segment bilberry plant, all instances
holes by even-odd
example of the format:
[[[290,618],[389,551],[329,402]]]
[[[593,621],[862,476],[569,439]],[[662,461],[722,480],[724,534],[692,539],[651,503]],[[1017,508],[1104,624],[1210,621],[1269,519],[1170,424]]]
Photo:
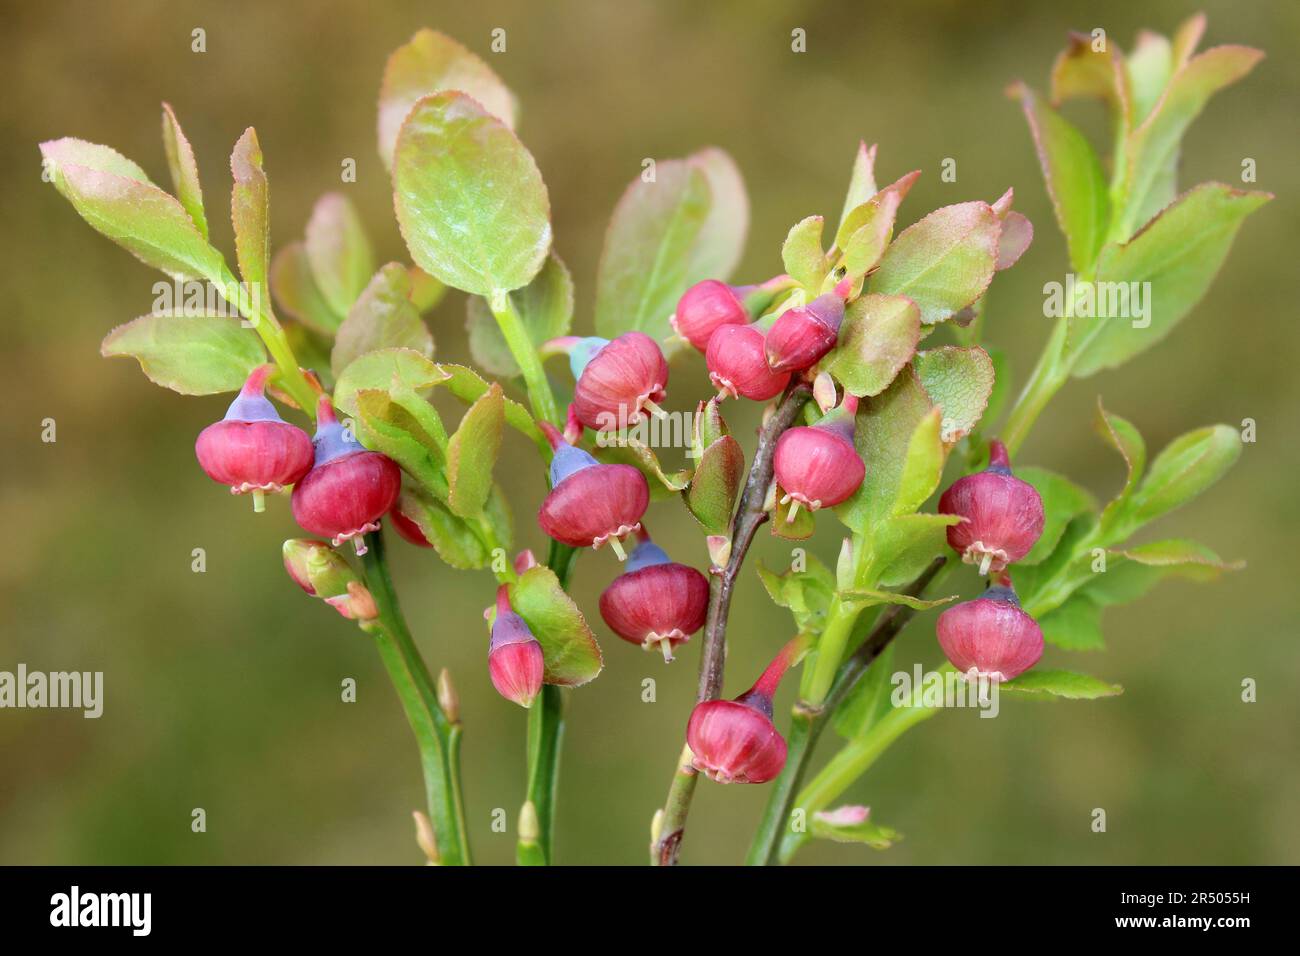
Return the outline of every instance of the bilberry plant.
[[[1035,229],[1006,193],[942,207],[897,230],[900,209],[919,171],[878,188],[876,147],[859,146],[839,221],[812,214],[789,229],[771,277],[730,284],[745,243],[749,204],[737,166],[718,148],[657,162],[655,177],[638,177],[615,206],[595,281],[594,335],[573,335],[574,283],[553,245],[549,195],[537,163],[514,131],[519,103],[492,68],[449,37],[423,29],[389,58],[379,92],[378,143],[410,261],[378,264],[351,202],[338,193],[320,198],[300,240],[270,248],[269,183],[255,130],[240,136],[230,160],[236,274],[210,240],[196,157],[171,107],[163,105],[163,133],[171,193],[113,149],[68,137],[40,145],[54,185],[91,226],[175,280],[208,283],[229,307],[196,314],[150,313],[110,332],[102,353],[136,357],[150,380],[187,396],[238,392],[224,419],[201,432],[195,450],[202,470],[237,494],[288,495],[293,519],[313,537],[285,541],[283,564],[296,585],[357,624],[375,642],[418,740],[428,806],[417,815],[418,843],[432,862],[464,865],[472,860],[459,774],[460,706],[449,673],[431,676],[403,617],[387,566],[385,527],[456,568],[486,572],[487,667],[472,681],[527,709],[527,794],[519,815],[518,862],[551,863],[565,694],[597,677],[606,663],[588,619],[566,590],[580,553],[605,546],[629,559],[601,595],[599,615],[619,639],[672,657],[700,647],[697,706],[662,725],[686,744],[651,828],[651,862],[676,863],[699,778],[770,787],[748,862],[786,862],[812,838],[886,847],[898,836],[858,806],[833,806],[903,732],[940,711],[918,692],[900,706],[882,691],[903,648],[894,641],[915,615],[956,600],[932,592],[987,577],[981,597],[946,608],[934,625],[948,674],[1020,699],[1101,698],[1121,691],[1111,682],[1054,666],[1060,652],[1100,650],[1102,610],[1138,597],[1165,576],[1212,577],[1228,567],[1207,547],[1179,537],[1132,544],[1133,535],[1216,483],[1241,453],[1238,432],[1222,424],[1187,432],[1150,459],[1136,426],[1099,405],[1094,428],[1127,469],[1121,491],[1104,505],[1065,475],[1012,463],[1039,415],[1066,382],[1120,366],[1162,339],[1203,297],[1244,219],[1271,196],[1214,182],[1178,189],[1179,141],[1214,92],[1246,76],[1263,54],[1237,45],[1196,52],[1206,21],[1195,16],[1168,38],[1144,31],[1131,54],[1078,34],[1054,62],[1048,96],[1014,83],[1069,254],[1067,289],[1080,300],[1102,287],[1148,288],[1140,320],[1066,302],[1016,400],[1002,353],[985,339],[998,325],[984,303],[993,278],[1022,258]],[[798,542],[819,523],[839,522],[845,538],[832,567],[811,554],[784,570],[757,569],[768,595],[792,614],[791,637],[756,683],[736,700],[722,700],[729,605],[758,528]],[[715,397],[694,408],[688,469],[668,471],[644,441],[594,439],[664,413],[671,358],[690,347],[704,354]],[[537,460],[536,525],[520,532],[550,543],[544,561],[514,548],[512,509],[492,476],[511,430]],[[436,359],[425,316],[449,289],[464,293],[473,365]],[[668,557],[642,523],[653,499],[678,499],[701,526],[698,554]],[[1105,102],[1114,137],[1105,162],[1058,108],[1078,96]],[[750,458],[723,418],[724,400],[769,402]],[[842,742],[818,774],[804,780],[811,751],[828,725]],[[773,701],[781,676],[798,667],[798,690],[787,719]],[[430,401],[440,391],[467,406],[453,429]],[[574,401],[560,405],[545,362],[563,354],[570,370],[553,370]],[[770,633],[730,637],[767,644]]]

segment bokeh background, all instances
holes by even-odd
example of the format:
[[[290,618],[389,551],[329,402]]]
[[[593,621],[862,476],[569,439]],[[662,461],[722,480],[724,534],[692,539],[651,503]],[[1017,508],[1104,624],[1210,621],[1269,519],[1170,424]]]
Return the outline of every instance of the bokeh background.
[[[405,258],[374,140],[376,94],[385,56],[423,25],[445,30],[485,57],[522,100],[521,132],[549,182],[558,248],[579,281],[577,329],[589,329],[595,266],[608,213],[645,156],[670,157],[713,143],[734,154],[747,178],[754,216],[741,279],[778,272],[780,242],[790,224],[813,212],[837,214],[857,139],[880,142],[879,173],[885,183],[917,166],[926,172],[903,209],[904,222],[947,202],[996,197],[1010,184],[1038,232],[1029,254],[992,287],[988,337],[1006,348],[1022,377],[1045,338],[1040,286],[1063,275],[1065,259],[1019,110],[1001,91],[1020,76],[1041,88],[1067,30],[1100,27],[1126,47],[1141,26],[1168,32],[1197,8],[1210,13],[1207,43],[1252,43],[1270,54],[1250,78],[1216,98],[1188,137],[1182,182],[1237,179],[1245,156],[1278,200],[1248,220],[1218,282],[1173,338],[1121,371],[1070,384],[1042,419],[1021,460],[1066,472],[1102,496],[1119,487],[1122,466],[1088,428],[1096,397],[1140,426],[1153,450],[1188,428],[1256,419],[1259,438],[1219,487],[1144,533],[1193,537],[1250,567],[1216,584],[1165,583],[1143,602],[1107,612],[1108,652],[1087,657],[1049,649],[1048,659],[1124,683],[1122,698],[1089,703],[1006,703],[998,721],[950,712],[911,732],[849,794],[907,837],[891,851],[817,844],[799,858],[808,863],[1300,863],[1300,656],[1296,652],[1297,297],[1300,5],[1282,2],[601,3],[205,4],[170,2],[10,4],[0,42],[4,290],[0,606],[0,668],[105,671],[105,716],[53,711],[0,711],[0,863],[419,863],[409,815],[422,801],[416,752],[397,702],[368,639],[285,579],[278,545],[295,531],[283,502],[261,517],[208,482],[192,460],[193,435],[223,412],[226,398],[185,399],[151,385],[131,362],[101,360],[97,343],[112,326],[148,311],[155,274],[91,231],[41,179],[36,142],[65,134],[113,145],[166,182],[157,107],[169,99],[196,148],[215,241],[230,253],[228,153],[244,127],[256,125],[272,182],[274,243],[297,238],[319,193],[348,189],[383,260]],[[695,644],[672,669],[608,635],[594,609],[616,564],[605,552],[579,562],[575,593],[598,627],[608,666],[597,682],[572,694],[560,800],[558,858],[564,863],[642,863],[651,814],[663,798],[695,687]],[[481,862],[510,862],[514,835],[491,832],[494,807],[514,821],[523,792],[524,714],[493,694],[485,672],[487,575],[460,573],[397,541],[392,548],[407,614],[431,666],[449,666],[462,691],[472,837]],[[738,863],[766,796],[763,788],[701,786],[684,850],[685,863]],[[747,571],[733,612],[728,691],[739,693],[791,629]],[[541,546],[531,515],[543,487],[523,442],[512,436],[503,473],[525,545]],[[683,510],[659,505],[649,517],[671,551],[703,565],[703,544]],[[440,356],[464,360],[463,298],[451,294],[430,318]],[[701,360],[690,356],[674,367],[670,407],[688,409],[708,389]],[[906,657],[936,662],[931,619],[920,618],[900,643]],[[783,565],[789,548],[762,531],[754,556]],[[826,519],[812,548],[832,559],[839,531]],[[342,158],[357,159],[358,182],[339,187]],[[508,53],[489,54],[490,30],[507,29]],[[732,412],[734,429],[750,436],[756,411]],[[1070,114],[1091,131],[1102,117],[1085,105]],[[1258,680],[1258,703],[1240,702],[1242,678]],[[1090,832],[1092,808],[1107,809],[1108,833]],[[658,679],[657,703],[640,702],[643,677]],[[359,701],[340,702],[342,678],[358,680]],[[790,52],[792,28],[807,30],[808,53]],[[43,418],[57,419],[57,444],[39,441]],[[193,807],[207,810],[207,834],[190,832]],[[207,54],[190,52],[190,31],[207,30]],[[957,182],[939,182],[944,157],[958,160]],[[191,572],[192,548],[207,549],[207,573]]]

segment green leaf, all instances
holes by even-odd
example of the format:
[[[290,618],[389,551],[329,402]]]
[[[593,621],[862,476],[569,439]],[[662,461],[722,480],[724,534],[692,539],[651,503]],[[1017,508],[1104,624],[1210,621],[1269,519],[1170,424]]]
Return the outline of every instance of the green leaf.
[[[379,99],[378,126],[379,152],[386,168],[391,171],[394,151],[402,123],[418,99],[445,90],[460,90],[475,100],[512,130],[516,124],[517,102],[505,84],[485,62],[450,37],[429,29],[422,29],[389,56],[385,69]]]
[[[351,201],[340,193],[327,193],[318,200],[306,228],[305,251],[316,285],[332,310],[339,315],[346,316],[356,299],[365,288],[375,270],[373,254],[359,217]]]
[[[457,430],[451,437],[447,448],[449,493],[448,504],[453,512],[463,517],[473,517],[481,513],[492,486],[492,472],[499,454],[504,424],[504,398],[500,385],[493,383],[487,392],[470,407]]]
[[[405,348],[389,348],[370,352],[357,357],[338,375],[334,393],[335,407],[356,415],[355,395],[361,389],[378,389],[386,392],[396,383],[418,392],[446,381],[449,376],[447,371],[420,352]]]
[[[1058,224],[1066,239],[1071,265],[1077,273],[1088,274],[1106,234],[1110,207],[1107,186],[1099,159],[1081,132],[1045,103],[1027,86],[1019,84],[1012,89],[1020,99],[1033,138],[1039,161]]]
[[[817,528],[813,511],[798,505],[794,500],[784,501],[784,489],[778,488],[778,498],[769,525],[771,534],[788,540],[804,540],[811,537]]]
[[[1046,642],[1067,650],[1080,651],[1105,649],[1101,625],[1101,606],[1085,595],[1077,593],[1057,608],[1042,616],[1038,621]]]
[[[208,232],[197,165],[191,144],[185,136],[170,104],[164,102],[162,106],[162,138],[175,193],[201,235],[206,239]]]
[[[886,647],[852,688],[844,700],[834,712],[833,725],[836,732],[847,739],[855,739],[865,734],[890,707],[890,690],[892,683],[894,648],[892,643]]]
[[[900,605],[915,610],[926,610],[948,604],[957,599],[956,595],[930,600],[921,599],[905,594],[891,591],[854,588],[840,593],[842,600],[852,604],[857,604],[864,608],[879,605]]]
[[[1189,432],[1174,440],[1157,456],[1145,478],[1129,500],[1118,520],[1121,527],[1131,531],[1177,508],[1198,495],[1223,477],[1240,456],[1242,448],[1239,432],[1229,426],[1217,425]],[[1117,531],[1121,539],[1127,535]]]
[[[941,410],[936,407],[922,419],[914,431],[907,447],[893,510],[895,515],[909,514],[918,510],[935,491],[941,479],[946,457],[944,446],[941,437]]]
[[[839,519],[854,531],[865,532],[891,515],[899,498],[905,459],[904,452],[917,428],[935,407],[912,367],[907,365],[884,392],[861,403],[855,421],[855,446],[862,460],[869,464],[863,482],[854,496],[836,508]]]
[[[282,247],[272,261],[270,279],[272,291],[278,304],[283,311],[306,326],[326,336],[333,336],[345,316],[335,312],[326,299],[317,284],[307,257],[305,244],[300,241]]]
[[[421,98],[403,122],[396,145],[393,170],[396,212],[403,237],[416,265],[451,287],[482,296],[504,293],[527,285],[543,266],[552,241],[548,192],[535,161],[511,129],[462,92],[449,91]]]
[[[829,267],[822,243],[824,217],[813,215],[805,218],[790,229],[782,247],[782,260],[786,272],[814,295],[818,294]]]
[[[703,278],[694,262],[698,243],[711,210],[712,197],[708,178],[702,169],[688,160],[666,160],[656,164],[654,182],[635,179],[617,203],[604,242],[597,275],[595,328],[598,335],[612,339],[626,331],[637,330],[661,340],[670,334],[669,319],[680,295],[696,280]]]
[[[917,303],[923,325],[931,325],[945,320],[983,295],[994,273],[1001,229],[1000,221],[988,203],[976,201],[939,208],[903,231],[887,249],[870,281],[869,291],[908,296]]]
[[[1010,694],[1014,697],[1023,697],[1027,699],[1094,699],[1122,694],[1123,689],[1119,684],[1112,684],[1091,676],[1062,670],[1040,669],[1035,668],[1010,681],[1001,683],[998,689],[999,694]]]
[[[451,567],[463,570],[481,569],[490,566],[492,554],[475,529],[465,520],[451,513],[446,506],[436,499],[405,486],[399,498],[399,506],[403,514],[416,523],[427,540],[431,543],[441,559]]]
[[[803,570],[788,570],[780,574],[773,572],[760,562],[758,566],[758,572],[764,586],[774,603],[791,611],[800,633],[820,634],[826,613],[835,594],[836,584],[833,572],[814,556],[808,553],[805,557],[806,564]]]
[[[577,686],[587,683],[598,675],[603,665],[600,649],[580,610],[564,590],[552,570],[540,565],[527,570],[510,588],[511,607],[523,618],[542,647],[545,663],[544,682],[564,686]]]
[[[139,167],[109,148],[70,138],[41,143],[40,150],[52,173],[54,185],[88,224],[147,264],[175,278],[221,281],[225,267],[221,254],[210,245],[179,201],[151,183]]]
[[[1226,45],[1210,49],[1188,61],[1173,77],[1151,114],[1136,128],[1128,139],[1125,152],[1127,164],[1124,182],[1127,187],[1118,198],[1118,234],[1126,238],[1139,224],[1138,211],[1147,207],[1147,196],[1177,154],[1181,138],[1213,94],[1245,77],[1263,57],[1262,51],[1242,46]]]
[[[1106,506],[1101,518],[1103,528],[1112,528],[1122,514],[1127,501],[1144,473],[1146,461],[1146,444],[1135,426],[1119,416],[1107,412],[1099,399],[1097,415],[1094,420],[1094,430],[1123,457],[1126,465],[1126,480],[1121,492]]]
[[[422,316],[434,308],[442,300],[448,288],[434,277],[430,276],[417,266],[412,265],[407,268],[411,285],[410,300]]]
[[[699,459],[690,483],[682,494],[690,512],[709,534],[720,535],[728,533],[740,488],[744,477],[745,463],[744,454],[738,441],[729,435],[723,435],[708,445]]]
[[[921,173],[918,169],[904,176],[852,211],[842,223],[836,237],[835,246],[843,252],[840,266],[846,275],[857,277],[864,275],[877,265],[891,238],[899,206]]]
[[[1135,46],[1125,62],[1127,68],[1131,90],[1133,122],[1140,124],[1149,114],[1158,101],[1170,79],[1173,69],[1172,47],[1167,37],[1148,31],[1140,31]]]
[[[435,383],[444,387],[463,403],[471,404],[483,396],[490,388],[490,384],[471,368],[454,364],[443,363],[435,367],[442,377]],[[532,440],[549,455],[550,451],[549,445],[526,408],[508,397],[504,402],[505,423]]]
[[[946,528],[961,521],[959,516],[936,514],[921,513],[895,516],[875,527],[870,545],[872,554],[868,579],[876,580],[881,587],[895,587],[908,583],[919,575],[935,557],[947,553]]]
[[[230,164],[234,183],[231,203],[237,260],[242,278],[258,302],[264,302],[267,294],[270,268],[269,185],[263,169],[263,155],[254,129],[250,126],[237,142],[232,153]]]
[[[571,325],[574,306],[574,286],[569,271],[553,249],[541,270],[526,287],[510,294],[533,344],[539,347],[549,340],[567,335]],[[488,373],[505,378],[513,378],[521,374],[487,302],[479,296],[467,298],[467,331],[471,353],[477,365]]]
[[[1043,561],[1052,553],[1070,521],[1080,514],[1094,511],[1098,504],[1091,493],[1062,476],[1042,468],[1021,466],[1016,468],[1016,477],[1031,484],[1039,494],[1043,504],[1045,519],[1042,533],[1033,547],[1017,565],[1032,565]]]
[[[639,469],[647,478],[652,500],[674,496],[687,487],[691,477],[691,469],[682,469],[672,472],[665,471],[653,449],[632,435],[623,435],[614,443],[596,446],[591,453],[601,462],[615,464],[627,464]]]
[[[1107,570],[1089,577],[1077,592],[1103,606],[1129,603],[1143,596],[1161,580],[1171,577],[1180,577],[1202,582],[1214,580],[1225,570],[1237,570],[1245,566],[1240,563],[1224,563],[1210,548],[1179,538],[1154,542],[1125,550],[1107,552]]]
[[[157,384],[185,395],[205,395],[239,390],[252,369],[265,362],[265,351],[255,332],[243,326],[238,318],[223,316],[182,316],[146,315],[116,328],[102,341],[101,354],[106,357],[127,356],[136,358],[147,377]]]
[[[920,313],[915,303],[907,297],[867,294],[856,299],[847,307],[837,347],[825,360],[824,367],[851,393],[861,398],[878,394],[886,388],[912,356],[920,339]]]
[[[361,355],[381,349],[406,348],[432,358],[435,342],[410,299],[410,279],[406,268],[398,263],[388,263],[377,272],[351,307],[346,320],[339,326],[331,355],[331,367],[336,377]]]
[[[1219,183],[1205,183],[1184,194],[1123,246],[1107,245],[1097,259],[1095,300],[1107,299],[1105,306],[1097,300],[1092,311],[1105,311],[1110,317],[1072,317],[1069,350],[1073,358],[1073,374],[1083,378],[1103,369],[1117,367],[1162,339],[1202,299],[1227,255],[1243,219],[1272,198],[1269,193],[1241,191]],[[1141,311],[1134,306],[1134,298],[1145,304]]]
[[[985,348],[993,365],[994,383],[985,412],[981,419],[981,424],[986,427],[995,427],[1001,419],[1002,413],[1012,393],[1012,378],[1010,362],[1004,350],[987,344]]]
[[[853,210],[876,194],[877,190],[874,175],[874,165],[877,149],[875,145],[869,147],[861,140],[855,157],[849,185],[839,222],[843,224]]]
[[[747,235],[750,215],[748,195],[742,175],[733,158],[721,148],[709,147],[692,154],[687,160],[705,175],[710,190],[710,209],[699,233],[691,264],[692,274],[705,278],[725,279],[730,276],[740,261]]]
[[[914,361],[918,375],[925,390],[943,413],[941,435],[943,442],[949,446],[964,438],[980,420],[987,406],[994,384],[994,367],[989,355],[980,347],[947,346],[917,353]]]
[[[444,450],[447,439],[439,419],[433,424],[412,413],[411,408],[395,400],[389,392],[381,389],[362,389],[355,394],[356,419],[355,423],[358,440],[369,449],[381,452],[391,458],[432,496],[444,501],[450,496],[446,473],[447,456]]]

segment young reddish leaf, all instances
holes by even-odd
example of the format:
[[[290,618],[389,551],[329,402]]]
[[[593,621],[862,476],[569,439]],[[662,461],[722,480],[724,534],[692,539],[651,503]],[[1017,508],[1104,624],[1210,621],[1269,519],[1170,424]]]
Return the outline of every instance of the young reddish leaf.
[[[717,439],[706,448],[698,461],[689,485],[682,493],[688,508],[708,534],[723,535],[728,533],[737,498],[744,476],[745,459],[740,444],[732,436],[726,435]]]
[[[345,317],[334,311],[317,284],[309,263],[304,242],[298,241],[282,247],[272,261],[270,276],[271,287],[276,301],[283,311],[306,326],[326,336],[332,336]]]
[[[1082,378],[1121,364],[1158,342],[1201,300],[1221,266],[1245,217],[1273,198],[1269,193],[1241,191],[1219,183],[1205,183],[1187,192],[1124,245],[1107,245],[1098,258],[1096,270],[1097,309],[1109,314],[1093,318],[1078,316],[1072,318],[1070,350],[1074,356],[1073,374]],[[1099,298],[1107,289],[1117,294],[1107,299],[1119,304],[1102,306]],[[1137,302],[1146,303],[1140,311]]]
[[[306,228],[305,251],[317,287],[334,312],[345,316],[370,279],[375,267],[370,244],[355,208],[349,199],[341,193],[327,193],[318,200]]]
[[[571,324],[574,306],[574,286],[569,271],[557,254],[552,250],[541,270],[527,286],[510,294],[532,342],[536,346],[568,334]],[[510,379],[521,374],[487,302],[480,297],[472,296],[466,299],[466,327],[471,353],[477,365],[489,374]]]
[[[146,315],[113,329],[102,342],[101,353],[104,357],[127,356],[136,358],[147,377],[157,384],[185,395],[205,395],[239,390],[252,369],[265,362],[265,351],[255,332],[243,327],[239,319],[225,316],[190,316]]]
[[[40,149],[52,172],[54,186],[92,227],[149,265],[175,278],[221,280],[225,267],[220,254],[206,240],[179,201],[151,183],[140,168],[111,149],[75,139],[68,138],[42,143]]]
[[[877,189],[874,176],[874,166],[877,150],[876,144],[868,147],[864,141],[860,141],[855,157],[849,185],[839,221],[841,229],[852,211],[861,205],[877,193]]]
[[[456,432],[451,437],[447,449],[449,490],[448,504],[453,512],[463,517],[474,517],[481,513],[492,486],[492,472],[499,454],[504,424],[504,398],[500,385],[493,383],[485,394],[474,403],[465,414]]]
[[[1094,50],[1092,36],[1071,32],[1068,47],[1058,55],[1051,72],[1051,98],[1053,106],[1058,106],[1066,100],[1079,97],[1099,99],[1106,103],[1119,123],[1119,129],[1126,131],[1131,127],[1131,98],[1129,78],[1124,58],[1116,45],[1108,42],[1104,50]]]
[[[850,241],[866,227],[871,227],[858,244],[872,246],[879,245],[879,251],[883,251],[891,236],[899,206],[921,174],[920,170],[914,170],[875,194],[849,212],[838,228],[835,239],[835,246],[842,251],[848,251]],[[864,272],[874,264],[874,259],[864,268]]]
[[[553,571],[545,566],[539,565],[524,572],[509,589],[511,606],[524,620],[542,647],[545,664],[544,682],[564,686],[579,686],[595,678],[603,667],[600,649],[582,613],[561,586]]]
[[[904,230],[886,250],[870,282],[870,291],[908,296],[917,303],[924,326],[941,322],[980,297],[986,289],[993,275],[1000,232],[999,220],[987,203],[975,201],[941,208]]]
[[[1082,274],[1088,273],[1106,235],[1110,206],[1107,186],[1100,162],[1090,144],[1076,128],[1038,98],[1032,90],[1023,84],[1016,84],[1011,91],[1020,99],[1034,142],[1042,172],[1059,226],[1066,239],[1071,263],[1075,271]]]
[[[270,267],[269,196],[268,180],[263,170],[263,157],[255,130],[250,126],[237,142],[232,153],[230,164],[234,183],[232,193],[232,220],[240,274],[256,301],[263,301],[267,293]]]
[[[942,438],[945,444],[951,445],[968,435],[982,417],[994,384],[993,362],[982,348],[948,346],[916,353],[915,364],[922,384],[933,401],[943,409]]]
[[[814,296],[819,293],[830,266],[822,244],[824,220],[822,216],[809,216],[790,228],[782,247],[782,258],[785,271]]]
[[[450,37],[429,29],[422,29],[389,56],[385,69],[379,99],[378,124],[379,153],[386,167],[391,171],[395,146],[401,125],[416,102],[423,97],[445,90],[459,90],[476,100],[491,114],[513,129],[516,122],[517,102],[504,83],[484,61]]]
[[[336,377],[362,354],[385,348],[408,348],[430,358],[434,353],[434,340],[409,297],[410,283],[406,268],[398,263],[388,263],[378,271],[352,306],[346,319],[338,329],[331,356],[331,367]]]
[[[597,334],[611,339],[626,331],[639,330],[661,341],[670,334],[669,319],[679,296],[696,280],[717,277],[702,275],[694,261],[699,240],[713,208],[709,179],[703,169],[687,160],[666,160],[656,163],[654,181],[648,182],[638,176],[622,195],[614,211],[604,241],[597,276],[595,325]]]
[[[185,136],[170,104],[163,102],[162,107],[162,136],[169,169],[177,197],[204,239],[209,236],[197,166],[192,146]]]
[[[521,288],[530,282],[545,262],[552,238],[548,192],[533,157],[506,125],[463,92],[444,92],[420,99],[403,122],[395,149],[393,173],[397,218],[412,259],[420,268],[451,287],[485,297]]]
[[[822,364],[850,393],[860,397],[876,395],[885,389],[914,353],[921,334],[919,309],[909,297],[868,294],[855,299],[847,308],[837,347]]]
[[[1011,209],[1014,198],[1014,189],[1008,188],[1004,195],[991,206],[1002,222],[1002,229],[999,239],[997,260],[995,265],[996,271],[1002,271],[1014,265],[1029,247],[1033,238],[1033,225],[1025,216]]]

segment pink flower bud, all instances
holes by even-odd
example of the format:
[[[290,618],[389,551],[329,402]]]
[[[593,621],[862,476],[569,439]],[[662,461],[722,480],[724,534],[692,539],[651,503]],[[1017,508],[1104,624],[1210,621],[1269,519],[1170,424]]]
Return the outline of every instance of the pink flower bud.
[[[586,452],[570,444],[549,424],[543,423],[542,427],[552,444],[554,455],[550,468],[552,488],[538,511],[538,524],[549,537],[573,547],[591,547],[595,549],[606,543],[623,559],[621,539],[639,529],[641,518],[649,504],[649,488],[645,476],[633,466],[620,464],[601,464]]]
[[[196,439],[195,450],[199,463],[211,479],[230,486],[232,494],[254,493],[254,510],[262,511],[263,494],[268,491],[278,491],[299,481],[312,466],[312,439],[301,429],[283,421],[272,404],[264,395],[265,382],[275,366],[267,364],[254,369],[222,420],[205,428]]]
[[[709,341],[706,353],[706,363],[710,373],[710,380],[719,392],[719,400],[728,397],[743,397],[757,401],[765,401],[781,393],[790,381],[790,372],[774,372],[767,364],[763,332],[755,325],[728,324],[718,328]]]
[[[998,440],[990,445],[990,465],[985,471],[963,477],[951,485],[940,498],[938,509],[940,513],[958,515],[966,520],[947,529],[947,543],[969,563],[978,563],[982,575],[995,574],[1026,555],[1041,535],[1044,523],[1044,508],[1038,492],[1028,483],[1013,476],[1005,446]]]
[[[746,309],[733,288],[717,280],[705,280],[690,287],[682,296],[670,321],[673,329],[699,351],[705,351],[714,332],[723,325],[747,323],[749,318]]]
[[[664,399],[669,370],[659,345],[649,336],[636,331],[626,333],[611,341],[594,337],[577,340],[569,355],[576,380],[572,412],[583,425],[596,430],[615,432],[641,421],[644,410],[659,414],[657,403]]]
[[[809,305],[790,309],[781,314],[766,335],[765,354],[769,367],[776,372],[800,371],[811,367],[835,347],[844,315],[844,300],[833,292],[816,297]]]
[[[510,606],[507,585],[500,585],[497,595],[497,615],[492,625],[488,659],[489,675],[495,688],[501,696],[526,708],[530,706],[542,688],[545,667],[542,648],[524,621]]]
[[[607,625],[619,636],[648,650],[657,645],[666,661],[672,661],[672,649],[686,641],[704,625],[709,601],[709,584],[704,575],[692,567],[672,562],[666,553],[643,534],[641,541],[632,552],[622,573],[602,593],[599,604],[601,614]]]
[[[719,783],[764,783],[779,775],[785,764],[787,744],[772,722],[774,694],[787,669],[800,657],[808,645],[807,638],[799,637],[788,643],[770,664],[750,690],[733,701],[719,700],[704,701],[695,707],[688,722],[687,741],[693,755],[692,764],[698,770]]]
[[[392,506],[401,490],[401,473],[396,463],[383,454],[366,450],[338,421],[329,398],[321,395],[318,406],[318,427],[315,439],[315,466],[295,487],[291,501],[294,518],[299,525],[310,532],[330,537],[335,547],[347,540],[353,540],[359,554],[364,553],[363,535],[379,529],[379,520]]]
[[[938,641],[949,660],[960,672],[998,682],[1013,679],[1036,664],[1043,652],[1044,642],[1041,629],[1035,620],[1021,609],[1015,591],[1009,586],[996,585],[987,589],[979,599],[957,605],[943,612],[937,622]]]
[[[778,484],[784,492],[781,504],[793,503],[787,520],[793,521],[800,503],[812,511],[841,503],[853,495],[865,478],[865,466],[854,445],[854,420],[858,399],[846,394],[840,406],[828,413],[814,426],[800,426],[789,429],[778,439],[774,459],[774,469]]]

